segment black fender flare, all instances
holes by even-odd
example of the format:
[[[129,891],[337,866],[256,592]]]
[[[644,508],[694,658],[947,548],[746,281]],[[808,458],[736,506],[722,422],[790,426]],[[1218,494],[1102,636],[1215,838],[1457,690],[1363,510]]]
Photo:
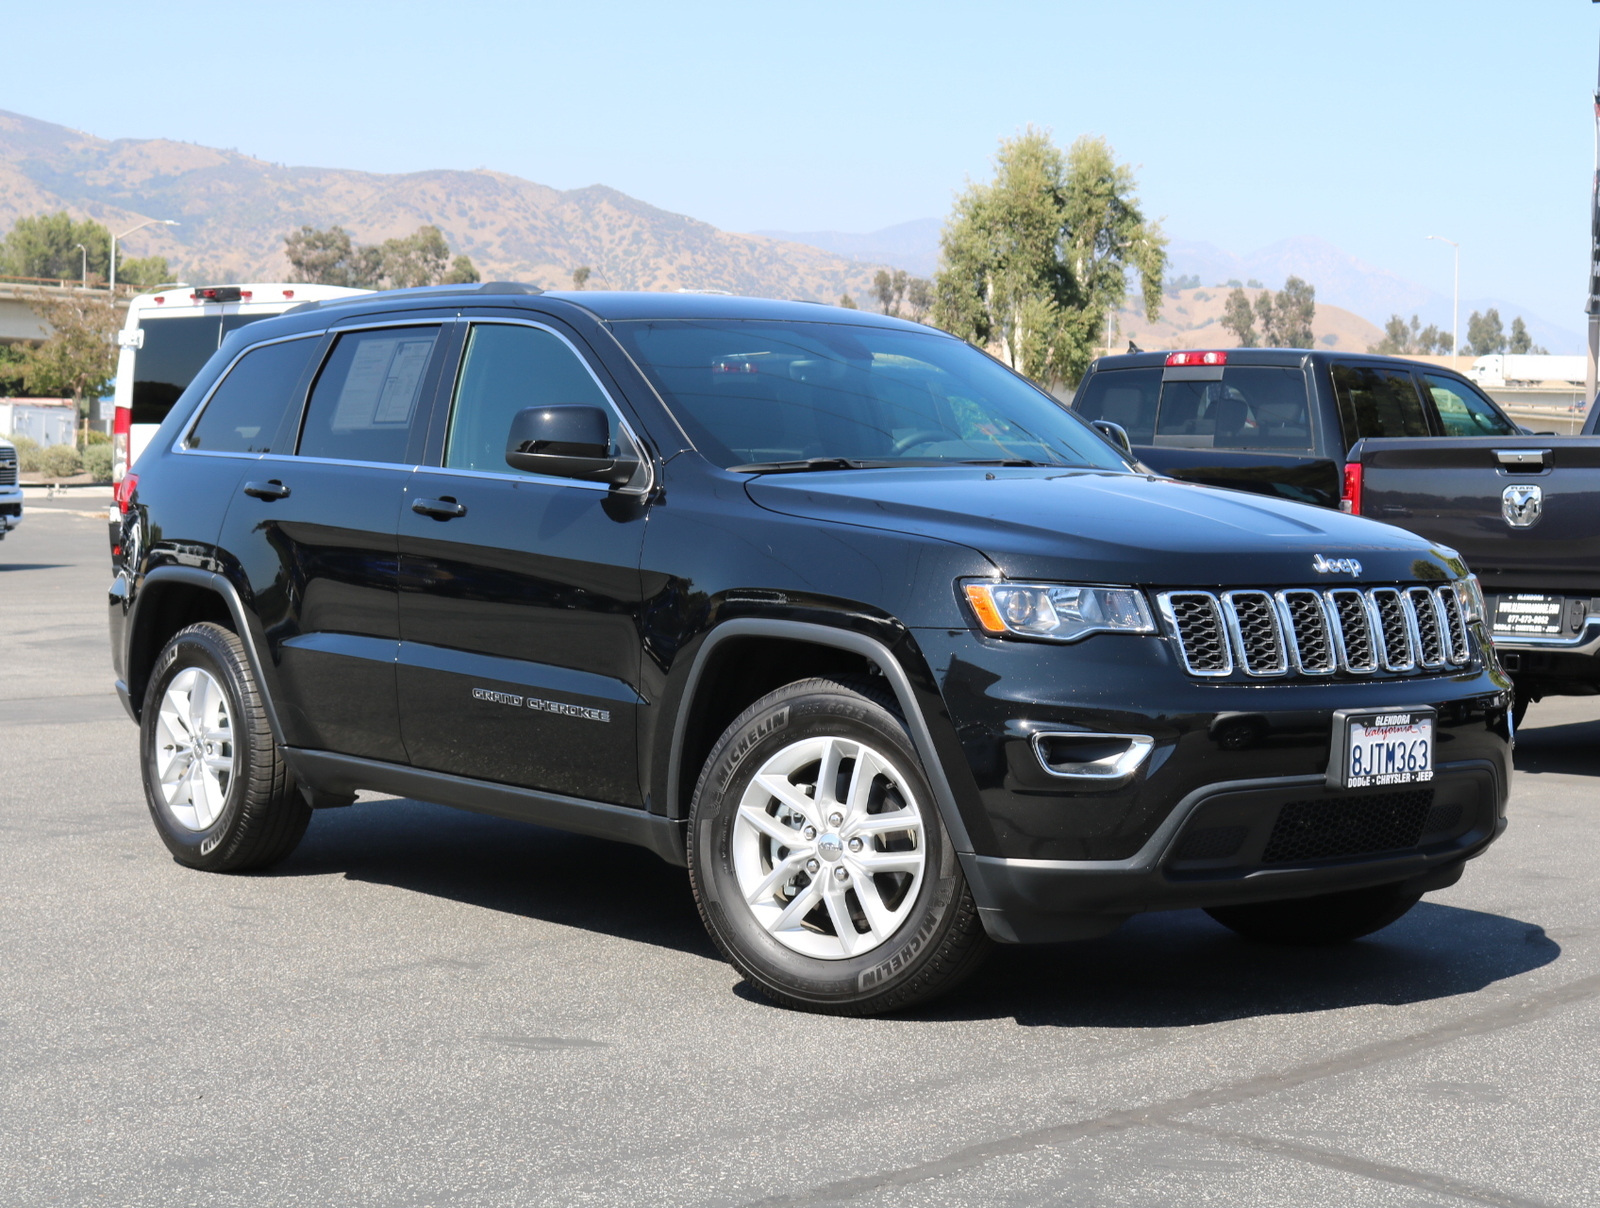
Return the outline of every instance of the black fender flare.
[[[130,647],[139,630],[140,608],[150,596],[150,587],[170,583],[180,583],[210,591],[220,597],[228,609],[261,692],[263,707],[275,742],[281,747],[284,743],[284,734],[278,718],[269,685],[273,681],[261,656],[262,637],[234,584],[221,574],[195,567],[169,566],[155,567],[144,575],[130,607],[126,627]],[[129,690],[127,703],[136,720],[143,699],[135,701]]]
[[[736,637],[772,637],[835,647],[865,657],[879,668],[899,704],[932,789],[942,819],[957,853],[966,856],[975,850],[930,731],[905,670],[884,643],[857,632],[816,623],[776,619],[742,618],[723,622],[709,632],[694,655],[674,721],[667,780],[667,816],[686,817],[686,804],[678,800],[682,755],[691,705],[709,655],[723,642]]]

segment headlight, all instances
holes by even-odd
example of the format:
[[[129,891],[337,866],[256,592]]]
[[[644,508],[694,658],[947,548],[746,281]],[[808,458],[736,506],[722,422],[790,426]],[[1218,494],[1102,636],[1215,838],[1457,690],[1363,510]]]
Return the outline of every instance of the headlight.
[[[1456,581],[1455,585],[1465,622],[1483,621],[1486,617],[1487,610],[1480,582],[1476,575],[1468,575],[1466,579]]]
[[[1128,586],[1077,586],[1054,584],[970,581],[963,584],[965,596],[981,627],[990,634],[1030,637],[1069,642],[1100,632],[1155,633],[1154,621],[1141,591]]]

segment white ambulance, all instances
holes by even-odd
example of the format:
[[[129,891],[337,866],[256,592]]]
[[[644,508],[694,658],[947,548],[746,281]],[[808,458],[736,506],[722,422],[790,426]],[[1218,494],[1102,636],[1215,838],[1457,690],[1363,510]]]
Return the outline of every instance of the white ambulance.
[[[133,298],[119,340],[120,349],[114,393],[113,481],[120,483],[172,406],[229,332],[254,321],[280,314],[304,302],[347,296],[370,291],[301,283],[260,283],[201,287],[176,285]]]

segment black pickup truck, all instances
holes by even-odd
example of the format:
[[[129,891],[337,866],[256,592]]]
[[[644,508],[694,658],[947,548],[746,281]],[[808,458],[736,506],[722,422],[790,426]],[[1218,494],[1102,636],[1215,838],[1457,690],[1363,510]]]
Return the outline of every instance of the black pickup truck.
[[[1518,688],[1518,710],[1544,695],[1600,693],[1600,439],[1527,434],[1464,376],[1405,358],[1284,349],[1229,349],[1115,356],[1097,359],[1074,399],[1074,411],[1116,437],[1126,433],[1132,451],[1146,466],[1171,477],[1318,504],[1396,524],[1458,551],[1482,581],[1495,647]]]

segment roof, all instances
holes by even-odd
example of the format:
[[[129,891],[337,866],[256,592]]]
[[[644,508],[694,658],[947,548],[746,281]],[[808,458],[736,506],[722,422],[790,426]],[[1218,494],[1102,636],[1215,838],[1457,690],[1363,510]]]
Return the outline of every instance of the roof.
[[[1368,353],[1346,352],[1324,349],[1257,348],[1219,348],[1214,351],[1226,351],[1228,365],[1288,366],[1335,361],[1343,363],[1356,362],[1402,366],[1411,369],[1417,368],[1417,358]],[[1164,368],[1169,351],[1101,356],[1092,363],[1092,371],[1100,371],[1134,368]],[[1212,351],[1207,349],[1172,351]]]

